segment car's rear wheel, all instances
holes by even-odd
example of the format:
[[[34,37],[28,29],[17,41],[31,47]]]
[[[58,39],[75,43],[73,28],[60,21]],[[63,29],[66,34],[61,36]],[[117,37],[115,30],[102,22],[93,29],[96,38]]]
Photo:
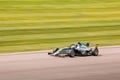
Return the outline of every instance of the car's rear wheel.
[[[70,57],[74,57],[75,55],[75,51],[72,49],[69,54]]]
[[[94,57],[95,56],[98,56],[99,52],[98,48],[95,48],[93,52]]]

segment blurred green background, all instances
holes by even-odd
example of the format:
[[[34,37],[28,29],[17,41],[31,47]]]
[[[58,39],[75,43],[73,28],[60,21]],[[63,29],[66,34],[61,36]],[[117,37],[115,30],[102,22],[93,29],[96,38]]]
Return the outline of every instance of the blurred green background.
[[[27,51],[44,50],[51,49],[55,47],[64,47],[69,45],[70,44],[75,43],[79,41],[85,42],[89,42],[92,44],[99,43],[101,47],[102,46],[111,45],[120,45],[120,0],[0,0],[0,53],[12,52]]]

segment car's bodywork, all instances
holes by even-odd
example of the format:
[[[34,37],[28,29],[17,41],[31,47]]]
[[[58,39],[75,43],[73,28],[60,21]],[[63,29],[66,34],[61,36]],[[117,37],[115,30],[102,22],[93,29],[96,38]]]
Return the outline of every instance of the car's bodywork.
[[[55,56],[62,56],[60,57],[68,56],[72,57],[80,55],[85,56],[92,56],[90,55],[98,56],[99,51],[98,50],[98,45],[95,46],[95,48],[89,48],[89,44],[87,47],[87,45],[83,46],[81,46],[78,48],[77,49],[75,44],[74,44],[69,47],[61,48],[62,49],[56,48],[52,51],[54,52],[49,52],[48,55]]]

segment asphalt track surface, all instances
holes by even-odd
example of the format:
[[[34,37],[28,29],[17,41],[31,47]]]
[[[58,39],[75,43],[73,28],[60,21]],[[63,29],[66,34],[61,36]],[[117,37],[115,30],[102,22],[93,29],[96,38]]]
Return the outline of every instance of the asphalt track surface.
[[[100,55],[96,57],[94,56],[85,56],[87,57],[78,56],[74,58],[70,58],[68,57],[62,58],[49,56],[47,55],[47,51],[29,52],[25,53],[5,54],[6,55],[2,54],[0,56],[0,80],[120,80],[120,46],[116,47],[112,47],[100,48]]]

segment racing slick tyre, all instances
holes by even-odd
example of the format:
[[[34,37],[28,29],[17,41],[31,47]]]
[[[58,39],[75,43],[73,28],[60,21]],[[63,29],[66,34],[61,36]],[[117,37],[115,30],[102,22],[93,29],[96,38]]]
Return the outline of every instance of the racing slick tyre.
[[[69,54],[69,57],[74,57],[75,55],[75,51],[72,49]]]
[[[54,48],[53,50],[53,54],[54,53],[60,49],[58,48]]]
[[[95,48],[93,52],[94,57],[95,56],[98,56],[99,52],[98,48]]]
[[[54,54],[49,52],[48,51],[48,55]]]

